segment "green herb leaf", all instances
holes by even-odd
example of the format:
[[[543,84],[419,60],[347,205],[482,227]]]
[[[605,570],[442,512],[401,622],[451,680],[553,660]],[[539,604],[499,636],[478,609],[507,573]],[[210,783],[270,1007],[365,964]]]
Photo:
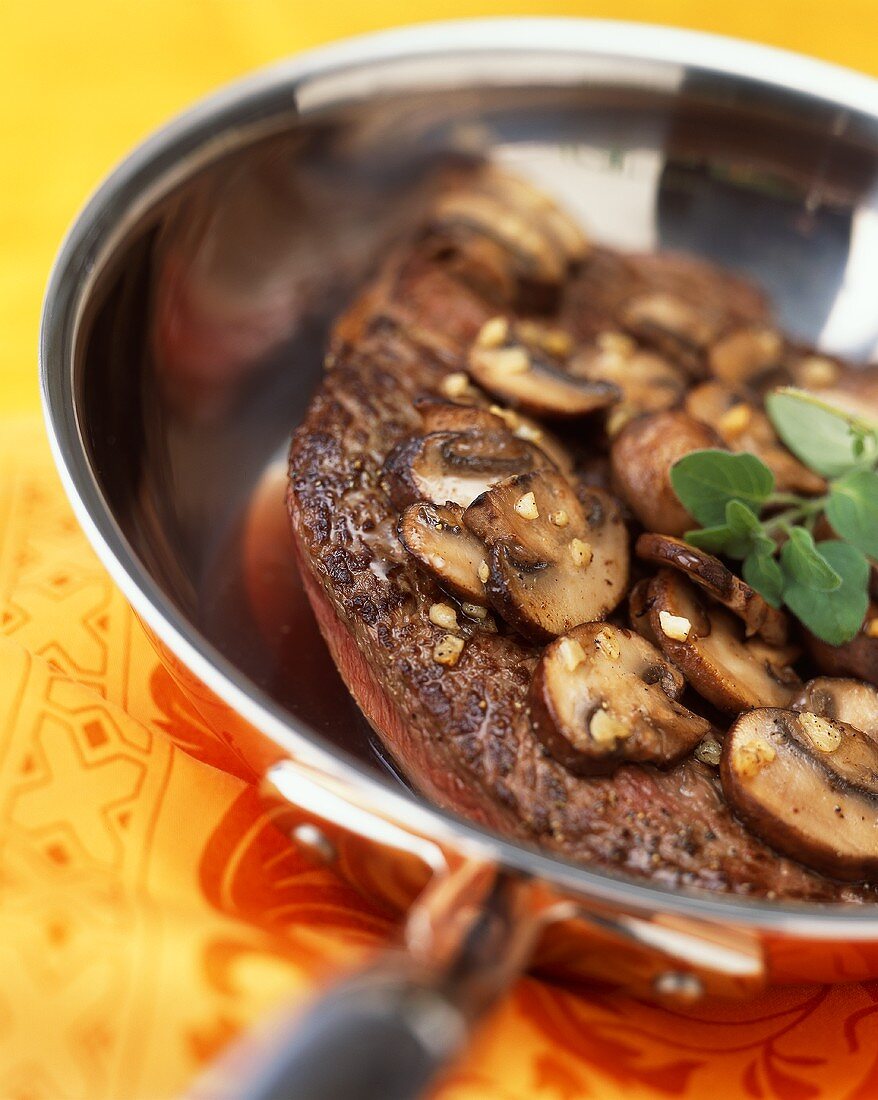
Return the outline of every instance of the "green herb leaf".
[[[789,532],[789,536],[781,551],[781,566],[786,577],[791,581],[817,592],[831,592],[839,589],[843,580],[820,553],[810,532],[803,527],[794,527]]]
[[[742,538],[754,538],[760,535],[762,529],[762,525],[758,517],[750,507],[736,498],[727,503],[725,511],[726,523],[733,533]]]
[[[703,526],[711,527],[725,524],[727,503],[734,500],[749,505],[757,512],[774,490],[774,476],[768,467],[755,456],[747,453],[734,454],[719,450],[701,450],[686,455],[671,466],[670,477],[674,491],[687,511]]]
[[[826,508],[827,517],[837,535],[870,557],[878,559],[878,473],[870,471],[857,471],[835,481],[831,486]]]
[[[776,608],[780,607],[783,599],[784,579],[783,573],[779,564],[770,553],[755,551],[744,559],[742,569],[743,579],[754,589],[772,606]]]
[[[693,546],[712,553],[727,553],[726,548],[734,538],[733,534],[726,524],[722,524],[688,531],[684,534],[684,540]]]
[[[820,592],[797,581],[788,581],[784,591],[784,601],[797,618],[815,635],[831,645],[842,645],[855,637],[865,617],[869,604],[868,586],[870,569],[868,562],[862,553],[853,546],[834,540],[820,542],[816,547],[821,556],[841,579],[840,588],[830,592]]]
[[[873,455],[878,457],[878,436],[874,426],[822,402],[805,392],[792,389],[782,389],[768,395],[765,402],[766,410],[781,439],[802,462],[817,473],[829,477],[840,476]]]

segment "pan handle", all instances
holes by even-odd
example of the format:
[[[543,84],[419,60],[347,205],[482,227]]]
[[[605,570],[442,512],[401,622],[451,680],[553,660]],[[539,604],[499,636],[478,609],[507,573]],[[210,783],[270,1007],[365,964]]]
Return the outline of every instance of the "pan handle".
[[[459,1053],[470,1027],[462,1012],[430,978],[389,961],[353,977],[324,995],[305,1016],[293,1011],[277,1014],[211,1069],[188,1100],[352,1100],[413,1100],[423,1094],[437,1075]]]
[[[187,1100],[371,1100],[416,1100],[462,1049],[473,1028],[526,965],[540,922],[528,918],[528,890],[523,880],[492,867],[464,862],[430,886],[411,913],[406,927],[407,951],[387,952],[377,963],[324,994],[303,1017],[299,1011],[283,1011],[261,1026],[211,1068],[187,1096]]]

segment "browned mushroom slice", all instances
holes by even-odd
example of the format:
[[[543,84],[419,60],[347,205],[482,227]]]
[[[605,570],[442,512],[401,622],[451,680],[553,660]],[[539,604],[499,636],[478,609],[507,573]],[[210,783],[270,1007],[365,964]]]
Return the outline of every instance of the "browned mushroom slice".
[[[427,501],[438,504],[450,502],[466,507],[480,494],[492,485],[516,473],[540,468],[550,463],[545,454],[526,441],[516,439],[504,427],[497,430],[442,431],[412,438],[398,445],[389,454],[384,467],[386,485],[394,505],[400,509],[418,501]]]
[[[713,428],[732,451],[754,453],[772,470],[778,490],[817,495],[825,490],[825,480],[798,461],[781,442],[765,413],[729,387],[720,382],[709,382],[696,387],[687,394],[685,406],[688,413]]]
[[[644,532],[637,541],[636,552],[639,557],[658,564],[670,566],[682,572],[719,602],[735,613],[744,623],[747,638],[759,633],[769,644],[784,645],[788,635],[787,615],[767,604],[764,598],[729,569],[718,558],[675,537]]]
[[[560,440],[536,421],[516,411],[494,404],[485,406],[461,405],[431,400],[417,402],[416,406],[421,417],[425,434],[440,431],[484,431],[488,432],[507,431],[517,438],[535,446],[556,466],[568,475],[573,474],[574,464],[572,457]]]
[[[670,481],[670,468],[678,459],[695,450],[722,447],[721,439],[708,427],[681,410],[670,410],[637,418],[623,428],[613,441],[611,455],[614,488],[627,503],[646,529],[679,536],[696,524],[676,496]]]
[[[489,166],[482,172],[481,181],[486,190],[496,195],[525,213],[557,242],[563,251],[568,264],[578,263],[588,255],[591,249],[590,242],[577,222],[542,189],[534,186],[520,176],[506,172],[494,166]]]
[[[529,638],[542,641],[558,635],[583,622],[600,619],[616,606],[627,587],[629,556],[627,531],[615,500],[599,489],[583,489],[579,497],[559,471],[545,469],[507,479],[480,496],[464,513],[464,523],[489,547],[487,591],[492,604],[507,622]]]
[[[781,852],[831,877],[852,881],[878,877],[878,744],[870,737],[846,724],[806,712],[796,714],[787,710],[761,709],[741,715],[726,734],[721,761],[721,779],[727,802],[752,831]]]
[[[441,196],[435,207],[432,221],[434,230],[441,237],[448,236],[466,256],[466,265],[471,276],[473,264],[490,283],[497,284],[505,269],[517,280],[521,301],[540,309],[549,308],[556,303],[558,290],[571,264],[579,262],[588,252],[588,242],[578,226],[549,198],[523,181],[493,168],[488,168]]]
[[[826,675],[838,677],[852,676],[878,686],[878,602],[873,600],[860,631],[849,643],[834,647],[806,631],[805,637],[808,650],[820,672]]]
[[[486,548],[462,523],[463,510],[455,504],[438,505],[427,502],[420,502],[407,507],[398,518],[398,535],[404,547],[443,588],[460,599],[484,607],[488,602],[483,578],[486,567],[485,560]]]
[[[590,623],[577,627],[547,647],[537,667],[531,685],[531,716],[536,734],[555,759],[577,774],[591,775],[606,774],[627,761],[669,766],[691,751],[711,728],[710,723],[677,703],[686,685],[682,676],[656,648],[633,631],[601,623]]]
[[[572,375],[594,381],[610,382],[618,386],[621,392],[621,400],[607,415],[607,433],[613,437],[630,420],[642,413],[659,411],[673,407],[681,402],[687,385],[685,374],[665,358],[653,352],[639,349],[632,339],[623,333],[608,331],[598,335],[594,346],[584,349],[570,359],[568,369]]]
[[[878,687],[855,679],[845,678],[820,677],[808,682],[792,705],[792,709],[799,711],[808,711],[823,717],[845,723],[873,737],[878,738]]]
[[[709,346],[718,335],[720,320],[713,309],[701,309],[679,296],[661,291],[650,291],[631,298],[620,311],[620,320],[625,328],[643,342],[652,346],[678,364],[694,377],[701,377],[705,372],[705,355]]]
[[[693,688],[706,699],[722,710],[734,713],[753,707],[788,706],[801,688],[801,681],[788,664],[793,651],[773,646],[754,638],[746,640],[742,622],[725,608],[704,602],[694,586],[676,571],[661,569],[650,587],[650,625],[664,654],[680,668]]]
[[[576,378],[567,373],[541,349],[521,343],[504,318],[497,316],[486,323],[469,352],[467,366],[470,377],[483,388],[505,402],[539,416],[566,419],[583,416],[598,409],[604,408],[618,400],[621,391],[614,383]]]
[[[717,378],[732,385],[743,385],[779,366],[785,349],[783,338],[777,330],[765,325],[748,325],[736,328],[717,339],[710,349],[708,358],[710,371]]]

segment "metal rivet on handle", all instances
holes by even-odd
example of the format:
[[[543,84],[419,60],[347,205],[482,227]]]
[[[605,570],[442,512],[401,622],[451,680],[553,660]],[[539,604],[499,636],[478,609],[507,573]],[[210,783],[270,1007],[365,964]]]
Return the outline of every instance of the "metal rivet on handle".
[[[306,849],[314,856],[327,863],[333,862],[336,857],[336,851],[333,845],[323,832],[317,826],[306,822],[295,827],[291,833],[292,839],[301,847]]]
[[[676,971],[670,971],[659,974],[653,982],[655,992],[661,996],[685,1003],[694,1003],[703,997],[705,990],[702,982],[695,974]]]

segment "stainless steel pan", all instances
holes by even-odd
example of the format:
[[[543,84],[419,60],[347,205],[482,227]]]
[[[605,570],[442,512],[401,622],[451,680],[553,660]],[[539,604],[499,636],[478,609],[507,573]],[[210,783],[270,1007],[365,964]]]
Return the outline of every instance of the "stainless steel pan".
[[[581,867],[502,839],[422,801],[397,774],[336,677],[292,570],[282,507],[283,454],[321,370],[321,347],[333,317],[392,240],[414,223],[431,176],[452,157],[493,157],[532,177],[576,211],[593,235],[625,248],[684,248],[749,273],[769,289],[787,328],[829,350],[865,359],[878,349],[878,85],[863,76],[763,47],[668,29],[588,21],[512,19],[414,28],[332,46],[254,76],[195,107],[136,150],[91,198],[63,245],[47,292],[41,338],[41,376],[48,427],[59,468],[80,522],[185,691],[263,787],[293,839],[349,871],[368,865],[369,885],[407,912],[404,952],[333,996],[291,1040],[283,1023],[267,1037],[258,1077],[227,1088],[236,1096],[412,1096],[460,1045],[475,1020],[525,965],[555,974],[605,975],[660,997],[745,994],[767,982],[878,976],[878,918],[868,909],[802,907],[687,894]]]

